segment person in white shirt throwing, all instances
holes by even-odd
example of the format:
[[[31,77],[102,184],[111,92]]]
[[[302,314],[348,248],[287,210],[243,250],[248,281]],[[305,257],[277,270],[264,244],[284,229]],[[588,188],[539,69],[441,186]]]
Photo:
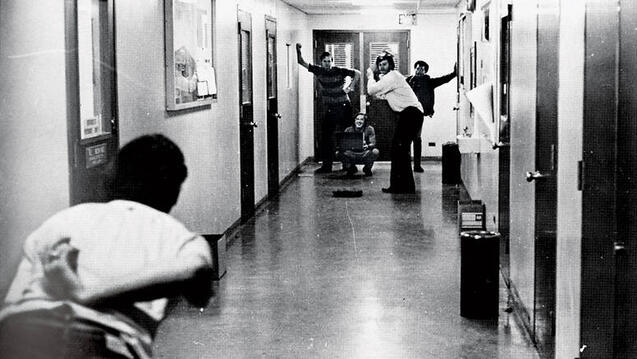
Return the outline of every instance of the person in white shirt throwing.
[[[395,70],[394,56],[387,52],[383,52],[376,59],[376,63],[371,65],[367,70],[366,74],[368,79],[367,88],[368,94],[386,100],[392,110],[398,113],[398,122],[395,127],[390,156],[391,163],[390,186],[382,189],[383,193],[406,193],[411,194],[415,193],[415,183],[411,167],[410,150],[411,145],[423,123],[423,108],[414,92],[406,81],[404,76]],[[378,81],[373,76],[378,72]]]

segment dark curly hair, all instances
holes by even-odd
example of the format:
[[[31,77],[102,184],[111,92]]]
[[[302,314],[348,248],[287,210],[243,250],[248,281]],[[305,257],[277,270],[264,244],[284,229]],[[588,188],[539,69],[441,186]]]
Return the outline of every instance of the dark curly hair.
[[[426,74],[428,72],[429,66],[425,61],[419,60],[414,63],[414,69],[418,67],[419,66],[423,66]]]
[[[177,201],[182,184],[188,175],[183,154],[177,145],[168,138],[161,134],[152,134],[138,137],[122,147],[118,153],[111,184],[112,198],[130,200],[145,204],[156,209],[168,213]]]
[[[394,57],[391,53],[387,51],[383,51],[377,56],[376,61],[376,65],[378,69],[381,61],[382,62],[383,60],[387,60],[389,65],[389,71],[391,71],[395,69],[395,64]]]

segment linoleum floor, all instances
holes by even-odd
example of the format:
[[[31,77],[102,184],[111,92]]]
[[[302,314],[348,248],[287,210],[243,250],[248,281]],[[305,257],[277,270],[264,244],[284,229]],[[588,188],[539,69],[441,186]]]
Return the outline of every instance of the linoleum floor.
[[[393,195],[381,193],[381,188],[388,185],[389,163],[379,163],[374,166],[374,176],[342,179],[343,172],[314,175],[315,166],[306,166],[283,190],[278,198],[270,202],[251,220],[240,227],[227,248],[227,273],[216,285],[216,293],[209,306],[202,311],[179,301],[159,329],[154,348],[156,358],[490,358],[514,359],[538,358],[535,349],[516,323],[512,314],[505,312],[507,296],[501,280],[500,315],[497,321],[470,320],[460,316],[460,250],[458,234],[456,201],[461,194],[458,187],[441,184],[441,162],[424,162],[425,173],[415,173],[417,195]],[[364,195],[358,198],[334,198],[332,192],[340,189],[361,189]]]

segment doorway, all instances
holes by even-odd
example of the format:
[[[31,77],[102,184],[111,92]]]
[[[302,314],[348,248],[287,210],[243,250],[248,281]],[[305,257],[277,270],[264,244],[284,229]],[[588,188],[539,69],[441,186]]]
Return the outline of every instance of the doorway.
[[[322,30],[314,32],[314,52],[316,61],[322,52],[328,51],[333,54],[335,65],[357,69],[361,71],[361,82],[357,87],[357,91],[349,94],[354,114],[360,111],[368,112],[368,123],[374,127],[376,134],[376,146],[380,152],[378,160],[386,161],[390,159],[391,140],[393,136],[393,129],[395,124],[394,115],[385,100],[372,99],[365,95],[367,83],[365,73],[367,69],[381,51],[388,50],[395,56],[396,70],[407,76],[410,72],[409,61],[409,31],[401,31],[342,31]],[[314,124],[315,134],[315,154],[318,154],[318,139],[322,135],[320,125],[324,111],[318,93],[318,84],[315,79],[314,92],[315,120]]]
[[[266,37],[266,72],[267,94],[267,152],[268,174],[268,196],[271,198],[277,195],[279,191],[279,158],[278,135],[278,122],[281,117],[278,112],[277,75],[277,26],[276,19],[268,16],[265,17]]]
[[[239,49],[238,58],[240,66],[239,77],[239,81],[240,87],[239,91],[240,107],[239,126],[240,140],[240,161],[241,211],[241,222],[245,222],[253,216],[255,212],[254,167],[254,128],[258,125],[254,122],[253,115],[253,102],[252,61],[251,14],[242,10],[238,10],[238,35]]]
[[[361,64],[360,59],[360,33],[352,31],[315,31],[313,33],[315,45],[313,50],[314,58],[312,63],[320,67],[320,55],[326,51],[332,54],[334,66],[353,69],[360,69]],[[319,146],[320,140],[327,135],[323,133],[321,124],[323,123],[325,114],[327,111],[320,96],[320,85],[315,76],[314,81],[314,131],[315,135],[314,146],[314,159],[319,158]],[[352,112],[356,113],[360,111],[360,100],[361,86],[358,84],[355,91],[348,94],[352,107]],[[341,131],[345,129],[339,126],[336,130]],[[348,85],[346,81],[344,88]]]
[[[99,0],[83,1],[71,0],[65,2],[66,42],[66,85],[67,99],[69,164],[70,172],[70,205],[87,202],[106,202],[110,196],[106,181],[109,176],[110,162],[115,159],[118,148],[117,120],[117,93],[115,48],[114,7],[113,0]]]

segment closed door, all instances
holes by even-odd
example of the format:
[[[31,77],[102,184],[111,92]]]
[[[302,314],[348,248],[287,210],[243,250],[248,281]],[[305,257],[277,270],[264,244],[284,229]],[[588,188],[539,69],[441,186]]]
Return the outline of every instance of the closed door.
[[[535,339],[539,350],[546,358],[554,358],[555,346],[556,259],[557,188],[558,153],[557,132],[558,69],[559,23],[559,0],[538,0],[537,30],[537,87],[535,136],[536,140],[535,157],[535,167],[527,171],[527,179],[535,188],[535,250],[534,319],[533,326]]]
[[[616,287],[615,283],[635,283],[634,272],[629,269],[635,258],[623,257],[627,252],[618,249],[625,246],[627,240],[630,244],[628,253],[635,253],[633,240],[622,235],[634,234],[634,205],[626,201],[634,199],[634,194],[618,192],[632,182],[624,171],[634,171],[634,164],[627,163],[618,157],[618,153],[625,153],[628,161],[636,159],[634,153],[626,153],[619,145],[634,149],[635,133],[618,133],[618,126],[634,131],[634,97],[626,97],[626,90],[633,89],[629,82],[634,82],[634,50],[634,31],[619,25],[619,17],[634,29],[635,7],[632,1],[622,0],[619,8],[618,1],[588,0],[586,5],[584,78],[582,160],[580,167],[580,186],[582,193],[581,280],[580,344],[581,352],[580,358],[635,358],[635,324],[621,321],[636,321],[634,303],[619,303],[615,301],[623,296],[635,298],[634,288],[625,288],[632,291],[621,294],[622,288]],[[622,94],[622,108],[630,118],[617,117],[618,92]],[[626,73],[618,72],[618,49],[622,54],[622,68]],[[627,279],[619,269],[624,265],[633,278]],[[618,90],[617,83],[618,75],[624,87]],[[634,330],[624,333],[616,333],[616,328],[620,330]],[[626,355],[615,349],[615,345],[620,346]],[[623,43],[619,46],[619,32],[621,31]],[[616,307],[625,311],[616,312]],[[616,260],[620,266],[616,269]],[[627,355],[631,350],[634,355]]]
[[[313,64],[320,66],[320,55],[326,51],[332,54],[334,66],[360,70],[360,33],[352,31],[314,31],[314,55]],[[319,139],[323,137],[321,124],[326,110],[320,97],[320,85],[315,78],[314,85],[314,103],[315,109],[314,122],[315,138],[314,145],[315,159],[319,153]],[[356,85],[356,91],[348,93],[352,106],[352,113],[358,113],[360,106],[360,85]],[[349,84],[346,82],[344,88]]]
[[[277,77],[277,24],[275,19],[270,17],[266,16],[265,22],[266,32],[266,59],[267,111],[267,152],[268,174],[268,193],[269,197],[276,196],[279,191],[279,159],[278,136],[278,122],[281,117],[278,112]]]
[[[510,246],[509,237],[510,219],[509,215],[510,207],[509,195],[510,187],[510,102],[511,40],[511,5],[508,5],[508,15],[501,19],[500,56],[500,110],[499,133],[499,140],[497,144],[499,169],[498,184],[498,230],[501,235],[500,258],[500,267],[505,281],[509,284],[509,254]]]
[[[637,265],[637,190],[637,120],[637,58],[637,38],[634,33],[637,26],[637,2],[630,0],[621,0],[620,4],[619,72],[617,148],[617,210],[618,232],[613,249],[616,257],[615,268],[616,273],[615,300],[614,358],[637,358],[637,342],[635,338],[637,331]]]
[[[254,122],[253,115],[253,96],[252,73],[251,32],[251,15],[244,11],[238,9],[239,49],[239,75],[240,91],[239,95],[240,103],[240,114],[239,118],[240,138],[240,168],[241,176],[240,180],[241,190],[241,219],[243,223],[254,215],[255,209],[254,174],[254,128],[258,125]]]
[[[105,182],[109,173],[109,163],[115,158],[118,147],[117,124],[117,97],[115,48],[114,9],[112,0],[102,0],[80,1],[65,1],[66,41],[66,50],[68,134],[71,204],[105,201],[109,199],[109,192]]]

